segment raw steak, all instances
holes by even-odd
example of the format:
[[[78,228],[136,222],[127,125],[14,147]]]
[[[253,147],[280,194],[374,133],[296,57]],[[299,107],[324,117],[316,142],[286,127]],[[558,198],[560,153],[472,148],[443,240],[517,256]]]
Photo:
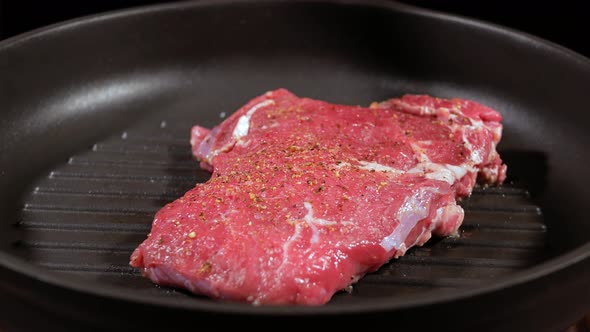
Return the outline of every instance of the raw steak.
[[[456,197],[469,196],[479,174],[481,180],[491,184],[502,183],[507,171],[495,149],[502,132],[501,117],[496,111],[474,102],[456,99],[448,100],[422,95],[409,95],[364,107],[340,105],[298,97],[282,88],[253,99],[218,126],[210,130],[197,126],[192,129],[191,142],[194,154],[203,167],[212,171],[212,178],[161,209],[156,215],[149,236],[132,254],[131,265],[142,269],[143,274],[157,284],[178,287],[219,299],[242,301],[254,304],[288,304],[319,305],[327,303],[335,293],[354,283],[365,274],[376,270],[391,259],[404,255],[408,248],[425,243],[432,235],[445,236],[456,234],[463,219],[463,209],[456,204]]]

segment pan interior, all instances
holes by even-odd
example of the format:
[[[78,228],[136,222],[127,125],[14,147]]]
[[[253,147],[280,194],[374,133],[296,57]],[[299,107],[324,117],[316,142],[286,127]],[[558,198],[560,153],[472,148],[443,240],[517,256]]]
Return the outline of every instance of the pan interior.
[[[154,212],[210,176],[191,158],[188,138],[192,124],[213,127],[254,96],[282,86],[295,94],[339,103],[363,105],[408,93],[425,93],[442,97],[457,97],[477,100],[494,108],[505,116],[504,138],[498,149],[509,167],[507,184],[497,187],[476,189],[472,197],[462,202],[467,214],[459,238],[434,239],[362,279],[350,293],[338,293],[330,304],[364,302],[372,299],[442,293],[477,287],[527,269],[587,242],[590,226],[576,218],[583,210],[583,198],[587,193],[587,175],[575,182],[568,174],[580,174],[589,158],[582,150],[589,138],[580,125],[586,116],[574,111],[585,101],[582,86],[588,86],[588,63],[573,65],[560,50],[549,47],[529,47],[537,42],[492,29],[468,23],[375,6],[298,3],[239,4],[231,6],[223,4],[134,13],[130,22],[117,15],[42,33],[38,39],[5,45],[0,50],[0,71],[11,83],[0,94],[8,105],[2,127],[2,199],[1,250],[69,279],[75,278],[95,287],[106,285],[129,292],[156,297],[169,296],[192,300],[209,300],[177,290],[154,286],[127,265],[132,250],[147,236]],[[38,62],[40,52],[48,56]]]

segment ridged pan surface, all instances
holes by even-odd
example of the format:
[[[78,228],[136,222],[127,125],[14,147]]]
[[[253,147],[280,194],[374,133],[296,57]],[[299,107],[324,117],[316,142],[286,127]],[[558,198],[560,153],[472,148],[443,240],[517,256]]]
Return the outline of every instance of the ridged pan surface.
[[[91,279],[97,282],[133,287],[138,291],[164,295],[187,296],[187,293],[154,286],[128,265],[131,252],[147,236],[154,214],[165,204],[178,197],[197,183],[208,180],[209,173],[200,169],[197,162],[193,159],[187,137],[194,118],[170,120],[170,115],[165,115],[162,121],[129,128],[110,139],[98,142],[86,151],[71,157],[64,165],[59,165],[34,185],[34,189],[25,200],[18,227],[25,230],[23,238],[16,241],[17,253],[35,263],[51,270]],[[403,293],[432,292],[478,285],[531,266],[545,258],[547,245],[546,231],[541,208],[532,201],[526,187],[509,181],[498,187],[477,187],[471,197],[461,202],[467,213],[459,236],[432,240],[425,247],[412,249],[407,255],[388,264],[377,272],[368,275],[353,287],[352,293],[339,293],[332,301],[362,301],[366,298],[395,296]]]
[[[390,322],[398,327],[462,331],[562,331],[590,309],[590,289],[590,224],[587,210],[590,193],[590,165],[587,100],[590,83],[590,60],[539,39],[495,26],[417,9],[389,1],[223,1],[174,3],[82,19],[0,42],[0,221],[0,296],[21,301],[27,310],[10,305],[15,318],[34,324],[25,314],[34,308],[59,324],[64,319],[100,328],[160,327],[208,319],[222,325],[240,321],[252,323],[262,318],[304,328],[314,318],[327,318],[334,327],[354,322]],[[148,234],[155,211],[210,177],[191,156],[189,137],[192,124],[212,128],[253,97],[277,88],[286,88],[297,95],[335,103],[364,105],[409,93],[423,93],[446,98],[456,97],[476,100],[502,113],[505,133],[498,149],[508,168],[508,182],[498,187],[476,187],[471,197],[460,202],[467,213],[458,237],[435,238],[361,279],[350,292],[340,292],[324,307],[271,307],[221,302],[169,288],[156,286],[128,265],[131,252]]]

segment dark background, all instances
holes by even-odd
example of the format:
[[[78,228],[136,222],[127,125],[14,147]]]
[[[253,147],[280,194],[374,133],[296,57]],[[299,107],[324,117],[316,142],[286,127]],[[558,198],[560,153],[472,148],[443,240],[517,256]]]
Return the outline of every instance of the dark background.
[[[577,52],[590,58],[590,39],[588,35],[590,31],[590,12],[586,10],[588,1],[552,1],[516,0],[510,1],[496,0],[400,0],[402,2],[495,23],[529,33],[561,45]],[[126,8],[174,1],[166,0],[91,0],[72,1],[56,0],[51,1],[15,0],[0,0],[0,40],[18,35],[18,34],[54,23],[86,15]],[[587,323],[590,327],[590,315]]]
[[[588,35],[590,28],[590,12],[586,10],[588,1],[537,1],[515,0],[511,1],[499,0],[404,0],[403,2],[483,20],[514,28],[546,39],[571,49],[590,58],[590,39]],[[129,0],[73,1],[56,0],[51,1],[15,0],[0,0],[0,39],[10,37],[40,27],[53,23],[85,15],[124,8],[173,1],[167,0]]]

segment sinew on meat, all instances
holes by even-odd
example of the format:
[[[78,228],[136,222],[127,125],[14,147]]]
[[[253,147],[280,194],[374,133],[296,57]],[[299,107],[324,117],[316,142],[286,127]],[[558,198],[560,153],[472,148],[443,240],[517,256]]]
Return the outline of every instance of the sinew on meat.
[[[402,256],[410,247],[422,245],[434,235],[447,236],[456,234],[465,214],[455,199],[469,196],[477,179],[487,184],[498,184],[505,180],[506,168],[496,150],[502,134],[501,115],[497,112],[476,102],[458,99],[446,100],[423,95],[408,95],[363,107],[340,105],[296,96],[285,89],[279,89],[254,98],[212,130],[196,126],[191,131],[192,150],[202,167],[213,172],[207,183],[199,183],[182,197],[163,207],[155,216],[150,235],[131,255],[131,264],[157,284],[181,288],[217,299],[246,302],[257,305],[270,304],[320,305],[329,302],[333,295],[358,281],[363,275],[375,271],[390,260]]]

